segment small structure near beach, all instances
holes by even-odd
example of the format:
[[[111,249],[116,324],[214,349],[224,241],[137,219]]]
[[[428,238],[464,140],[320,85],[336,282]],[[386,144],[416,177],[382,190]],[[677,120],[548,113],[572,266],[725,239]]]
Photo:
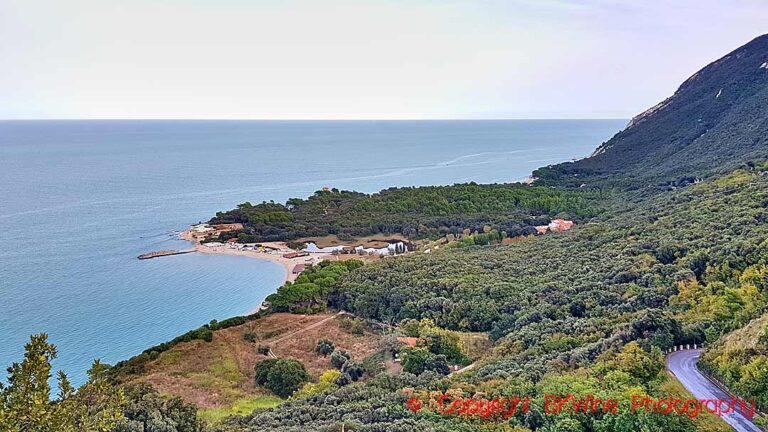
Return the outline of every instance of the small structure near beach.
[[[561,219],[553,219],[548,225],[534,226],[538,234],[545,234],[549,231],[550,232],[561,232],[565,231],[569,229],[574,225],[573,221]]]
[[[289,252],[282,255],[283,258],[290,259],[307,256],[310,254],[306,252],[301,251],[303,252]]]
[[[560,232],[565,231],[571,228],[575,223],[572,221],[560,219],[554,219],[548,226],[550,231],[555,232]]]

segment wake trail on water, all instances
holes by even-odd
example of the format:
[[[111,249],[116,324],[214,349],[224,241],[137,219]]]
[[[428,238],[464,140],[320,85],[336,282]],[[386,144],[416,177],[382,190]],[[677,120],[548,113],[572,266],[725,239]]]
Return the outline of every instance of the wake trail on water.
[[[217,196],[224,197],[253,192],[258,192],[291,188],[297,188],[322,184],[330,184],[342,182],[350,182],[402,176],[413,173],[450,168],[460,168],[491,164],[495,162],[497,158],[487,158],[476,162],[460,163],[460,162],[486,156],[518,154],[536,152],[534,149],[500,152],[486,152],[463,155],[444,161],[433,164],[397,167],[382,173],[357,176],[337,177],[305,181],[214,190],[210,191],[188,192],[156,196],[129,198],[118,198],[106,200],[85,201],[18,212],[0,215],[0,219],[4,219],[21,216],[92,206],[129,202],[139,202],[149,200],[165,200]],[[115,220],[129,218],[136,215],[159,208],[162,206],[155,206],[151,208],[142,209],[130,214],[124,215],[110,219]],[[529,160],[525,162],[537,162],[560,161],[559,157],[546,159]],[[468,177],[460,181],[471,179]]]

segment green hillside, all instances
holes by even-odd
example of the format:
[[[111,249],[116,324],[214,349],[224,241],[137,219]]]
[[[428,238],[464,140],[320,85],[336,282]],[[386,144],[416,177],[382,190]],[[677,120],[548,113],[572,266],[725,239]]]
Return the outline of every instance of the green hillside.
[[[702,357],[700,363],[701,367],[717,379],[727,385],[742,397],[754,401],[764,409],[768,406],[768,313],[759,318],[754,320],[744,327],[729,334],[712,346]]]

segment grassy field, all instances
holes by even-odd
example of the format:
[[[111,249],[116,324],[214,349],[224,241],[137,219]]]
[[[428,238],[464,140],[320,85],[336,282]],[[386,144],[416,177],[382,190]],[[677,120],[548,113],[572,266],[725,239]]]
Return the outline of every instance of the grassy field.
[[[248,415],[259,409],[263,409],[272,408],[280,404],[283,400],[275,396],[256,396],[236,400],[231,406],[225,407],[201,409],[198,414],[201,419],[211,424],[217,423],[232,415]]]
[[[357,362],[378,351],[380,335],[366,328],[362,334],[356,334],[341,326],[342,322],[332,314],[304,315],[278,313],[242,325],[214,332],[213,342],[197,341],[182,343],[163,353],[155,360],[147,364],[147,371],[132,381],[148,383],[162,393],[179,396],[198,405],[210,419],[230,413],[249,409],[252,404],[277,403],[270,393],[254,385],[254,365],[267,357],[256,352],[259,345],[268,345],[276,356],[297,359],[303,362],[311,376],[316,377],[324,371],[332,368],[329,358],[315,354],[314,349],[318,340],[324,337],[332,340],[336,347],[347,350]],[[257,337],[253,343],[243,337],[247,333],[252,333]]]

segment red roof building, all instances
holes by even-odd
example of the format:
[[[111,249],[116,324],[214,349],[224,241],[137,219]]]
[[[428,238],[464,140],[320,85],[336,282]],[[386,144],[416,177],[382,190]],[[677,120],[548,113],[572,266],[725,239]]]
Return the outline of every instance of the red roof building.
[[[573,226],[574,223],[575,222],[561,219],[554,219],[548,226],[549,230],[553,232],[560,232],[565,231],[569,229]]]

